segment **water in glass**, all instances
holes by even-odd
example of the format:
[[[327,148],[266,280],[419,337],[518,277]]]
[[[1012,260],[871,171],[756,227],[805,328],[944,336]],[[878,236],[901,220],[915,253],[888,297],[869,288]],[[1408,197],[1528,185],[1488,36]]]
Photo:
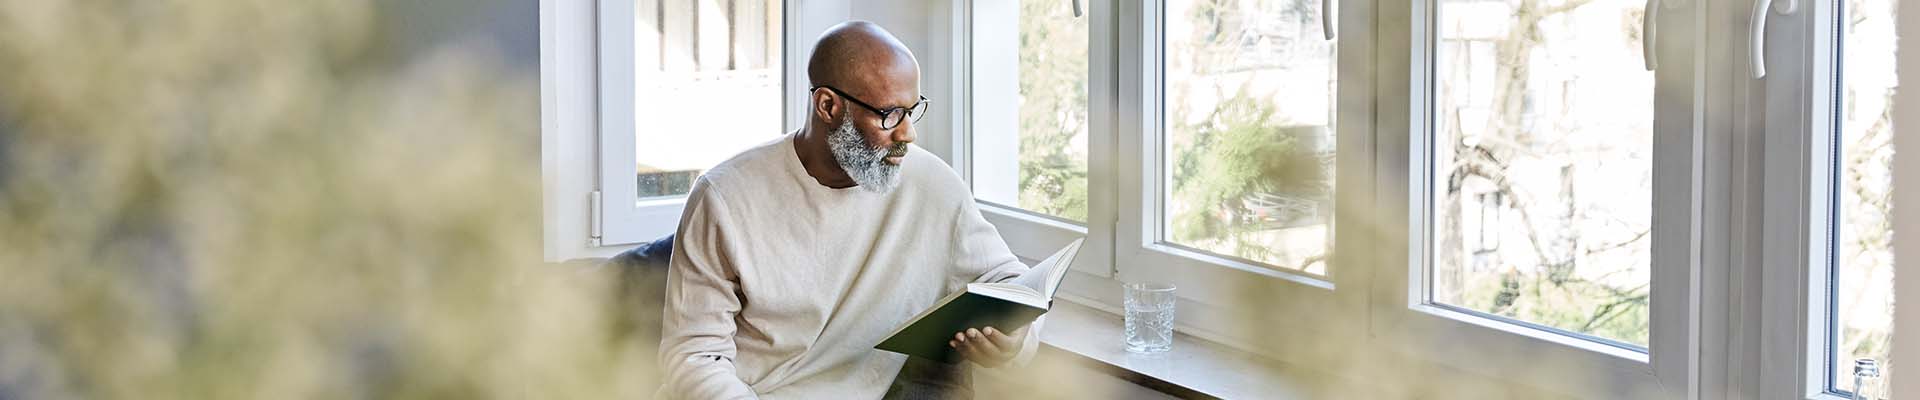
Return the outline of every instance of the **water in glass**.
[[[1158,353],[1170,350],[1172,342],[1172,327],[1175,314],[1174,286],[1169,284],[1135,283],[1125,285],[1124,299],[1125,317],[1125,335],[1127,351],[1137,353]]]

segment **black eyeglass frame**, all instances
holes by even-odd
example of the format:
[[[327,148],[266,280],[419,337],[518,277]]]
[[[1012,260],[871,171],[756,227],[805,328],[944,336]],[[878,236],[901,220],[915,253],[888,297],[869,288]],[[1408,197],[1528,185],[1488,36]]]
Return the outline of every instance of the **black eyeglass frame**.
[[[880,129],[891,130],[908,120],[917,123],[930,107],[931,100],[922,95],[916,103],[909,107],[897,107],[884,110],[869,104],[848,94],[844,91],[828,85],[818,85],[810,88],[809,93],[823,88],[860,106],[872,112],[880,117]],[[896,120],[892,116],[895,112],[904,113],[902,117]],[[921,109],[916,113],[914,109]]]

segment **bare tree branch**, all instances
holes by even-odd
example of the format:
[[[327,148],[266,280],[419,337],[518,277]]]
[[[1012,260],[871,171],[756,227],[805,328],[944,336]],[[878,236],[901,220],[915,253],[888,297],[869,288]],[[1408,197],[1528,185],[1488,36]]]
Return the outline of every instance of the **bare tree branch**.
[[[1592,2],[1594,0],[1570,0],[1558,5],[1544,9],[1540,11],[1536,20],[1555,15],[1571,11]]]
[[[1649,235],[1651,229],[1643,230],[1627,240],[1621,242],[1588,249],[1584,255],[1591,255],[1608,251],[1628,246],[1635,243]]]

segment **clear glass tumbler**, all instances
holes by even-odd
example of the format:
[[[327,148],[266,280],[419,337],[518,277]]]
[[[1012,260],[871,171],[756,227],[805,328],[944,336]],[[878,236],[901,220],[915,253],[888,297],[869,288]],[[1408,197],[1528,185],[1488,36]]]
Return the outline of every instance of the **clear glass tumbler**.
[[[1160,283],[1130,283],[1124,285],[1125,335],[1127,351],[1135,353],[1156,353],[1168,351],[1171,347],[1173,340],[1173,322],[1175,315],[1175,285]]]

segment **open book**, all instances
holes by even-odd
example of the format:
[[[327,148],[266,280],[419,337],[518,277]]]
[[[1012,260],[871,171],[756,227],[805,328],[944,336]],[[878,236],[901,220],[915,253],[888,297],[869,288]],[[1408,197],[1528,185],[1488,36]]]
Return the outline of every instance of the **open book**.
[[[1050,309],[1053,297],[1081,246],[1084,239],[1078,239],[1032,267],[1024,274],[1008,281],[992,283],[970,283],[965,289],[944,298],[928,309],[897,328],[874,348],[944,362],[957,362],[963,357],[947,344],[955,333],[971,328],[993,327],[997,330],[1009,333],[1026,326]]]

